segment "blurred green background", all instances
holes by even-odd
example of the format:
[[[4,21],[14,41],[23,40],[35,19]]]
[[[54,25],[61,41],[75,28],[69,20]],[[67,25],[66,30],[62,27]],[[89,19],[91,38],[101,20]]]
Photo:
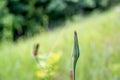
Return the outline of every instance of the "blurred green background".
[[[72,58],[71,56],[73,44],[73,34],[75,29],[78,34],[80,49],[80,56],[79,60],[77,64],[76,75],[76,80],[120,80],[120,58],[119,60],[120,52],[120,4],[119,6],[120,0],[0,0],[0,80],[71,80],[69,73],[71,69]],[[36,43],[40,43],[40,48],[39,48],[37,57],[38,61],[35,60],[35,56],[33,55],[34,47]]]

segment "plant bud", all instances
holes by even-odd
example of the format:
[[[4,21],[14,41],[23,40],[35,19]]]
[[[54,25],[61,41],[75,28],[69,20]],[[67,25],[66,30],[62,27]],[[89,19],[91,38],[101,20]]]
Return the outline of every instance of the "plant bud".
[[[73,48],[72,57],[73,58],[72,61],[72,66],[73,76],[73,80],[75,80],[75,74],[76,64],[79,57],[79,53],[80,55],[79,50],[79,45],[78,40],[77,33],[78,32],[74,31],[74,44]]]
[[[33,56],[34,54],[35,58],[38,54],[38,52],[39,44],[37,43],[34,48]]]

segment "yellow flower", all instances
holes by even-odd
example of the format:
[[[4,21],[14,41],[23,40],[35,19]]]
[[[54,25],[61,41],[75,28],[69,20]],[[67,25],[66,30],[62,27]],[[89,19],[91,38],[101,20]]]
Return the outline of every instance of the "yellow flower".
[[[53,64],[59,61],[61,56],[59,53],[54,53],[54,55],[53,53],[48,61],[49,64]]]
[[[36,76],[40,78],[44,78],[46,75],[46,73],[44,71],[40,70],[36,72]]]

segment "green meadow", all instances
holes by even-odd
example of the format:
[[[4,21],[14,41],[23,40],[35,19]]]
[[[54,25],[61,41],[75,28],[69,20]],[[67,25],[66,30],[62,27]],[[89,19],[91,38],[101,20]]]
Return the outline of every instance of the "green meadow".
[[[80,49],[80,56],[77,64],[76,71],[76,80],[120,80],[120,9],[111,9],[111,10],[101,13],[94,13],[88,17],[84,19],[79,18],[79,16],[74,16],[76,17],[72,20],[74,21],[66,21],[65,25],[61,27],[55,29],[51,31],[45,32],[44,32],[26,40],[22,39],[21,38],[18,42],[14,43],[8,41],[4,41],[0,43],[0,80],[70,80],[69,72],[70,72],[72,65],[72,58],[71,53],[72,55],[73,40],[73,36],[74,30],[76,30],[78,34],[79,43]],[[45,74],[39,71],[41,66],[37,64],[33,55],[33,51],[34,45],[39,42],[40,46],[39,51],[38,50],[39,56],[46,55],[46,56],[55,54],[59,54],[59,56],[56,55],[52,57],[45,58],[45,59],[49,59],[47,64],[45,61],[46,65],[53,62],[51,60],[55,61],[56,59],[56,64],[51,67],[54,67],[53,68],[57,66],[57,68],[53,70],[54,74],[47,76],[48,74]],[[47,69],[51,69],[49,66],[51,66],[50,64],[47,68]],[[50,70],[49,74],[51,72],[52,74],[52,70]],[[43,77],[45,76],[46,78],[40,78]]]

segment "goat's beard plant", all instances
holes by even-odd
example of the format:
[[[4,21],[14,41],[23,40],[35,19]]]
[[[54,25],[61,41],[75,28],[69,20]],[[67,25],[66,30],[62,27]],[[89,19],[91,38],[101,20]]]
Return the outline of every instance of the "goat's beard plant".
[[[36,72],[36,76],[41,80],[49,80],[55,76],[57,75],[57,71],[59,67],[58,64],[59,60],[60,62],[60,57],[61,57],[60,53],[56,53],[44,54],[38,54],[38,52],[39,44],[36,44],[34,48],[34,52],[33,53],[35,60],[37,64],[38,70]]]
[[[48,56],[44,59],[43,59],[45,63],[46,64],[47,64],[46,61],[51,64],[47,65],[48,66],[44,68],[39,71],[38,70],[37,76],[44,80],[44,79],[48,78],[46,79],[49,79],[51,75],[51,72],[55,72],[53,71],[57,70],[53,67],[58,65],[55,64],[59,61],[60,57],[60,55],[58,54],[53,54],[52,56]],[[78,32],[74,31],[74,43],[72,55],[72,71],[71,69],[70,74],[71,80],[75,80],[75,72],[76,66],[79,56],[80,52],[79,51],[79,45],[78,40],[77,33]],[[39,44],[36,44],[34,48],[34,50],[33,54],[35,59],[38,65],[40,62],[40,61],[38,57],[38,52]],[[50,59],[47,58],[50,57]]]
[[[74,43],[72,55],[72,80],[75,80],[75,72],[76,66],[80,53],[79,49],[79,45],[78,40],[77,33],[78,32],[74,31]]]

